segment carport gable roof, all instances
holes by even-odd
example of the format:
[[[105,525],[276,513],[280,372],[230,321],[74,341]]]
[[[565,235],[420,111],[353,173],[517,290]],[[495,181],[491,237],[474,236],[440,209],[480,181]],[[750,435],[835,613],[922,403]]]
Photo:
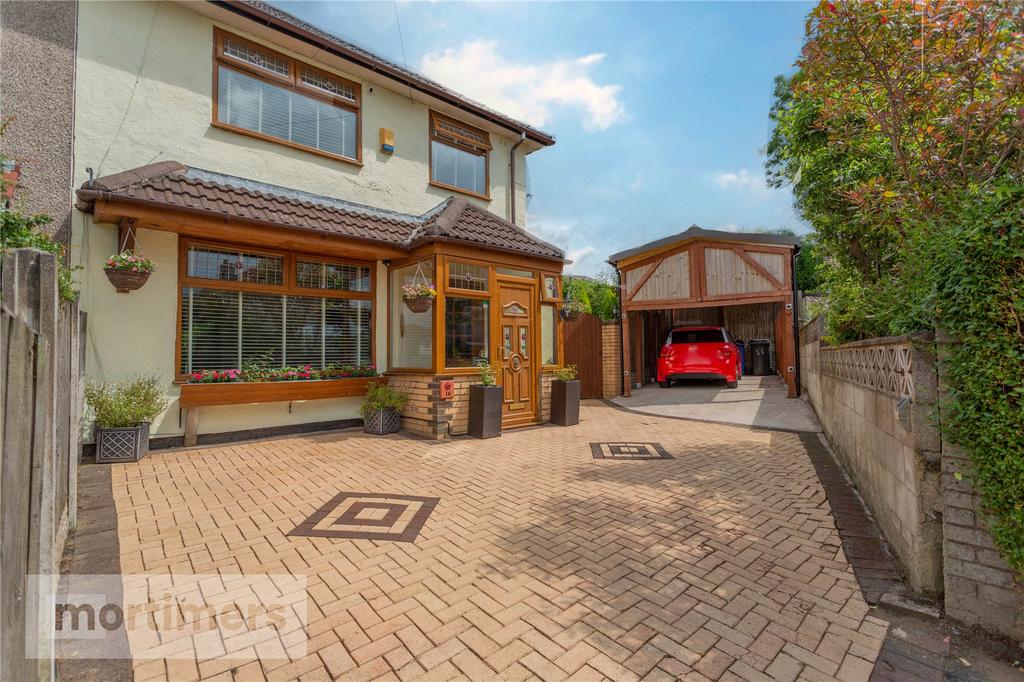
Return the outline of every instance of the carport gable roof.
[[[786,235],[736,232],[705,229],[695,224],[683,232],[646,243],[636,247],[619,252],[608,257],[607,262],[613,265],[629,260],[635,260],[637,257],[664,250],[685,242],[699,239],[737,243],[760,244],[787,247],[799,246],[803,241],[800,237]]]

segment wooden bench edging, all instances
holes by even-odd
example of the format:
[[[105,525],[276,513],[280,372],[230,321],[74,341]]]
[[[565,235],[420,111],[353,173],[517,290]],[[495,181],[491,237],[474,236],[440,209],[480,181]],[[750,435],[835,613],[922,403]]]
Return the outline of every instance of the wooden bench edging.
[[[261,382],[187,383],[180,385],[179,406],[185,410],[185,423],[184,444],[187,448],[196,444],[198,432],[198,415],[200,407],[312,400],[364,396],[370,383],[387,383],[387,377],[355,377],[333,379]]]

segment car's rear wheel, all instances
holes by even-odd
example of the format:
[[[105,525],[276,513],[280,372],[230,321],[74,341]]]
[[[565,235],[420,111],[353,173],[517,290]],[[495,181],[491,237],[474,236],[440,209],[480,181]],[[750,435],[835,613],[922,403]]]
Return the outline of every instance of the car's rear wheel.
[[[671,380],[667,380],[665,381],[659,381],[658,383],[660,388],[669,388],[671,385]]]
[[[735,381],[727,381],[727,387],[730,388],[736,388],[738,384],[738,382],[734,380]]]

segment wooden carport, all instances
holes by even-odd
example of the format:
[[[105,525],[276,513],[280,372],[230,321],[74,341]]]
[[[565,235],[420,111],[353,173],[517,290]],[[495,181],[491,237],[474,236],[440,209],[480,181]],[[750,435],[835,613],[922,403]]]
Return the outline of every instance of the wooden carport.
[[[703,325],[726,326],[723,321],[727,316],[734,319],[737,311],[743,310],[763,319],[768,315],[774,342],[773,362],[777,373],[787,386],[790,398],[798,395],[798,372],[796,331],[794,320],[793,259],[801,240],[792,236],[729,232],[703,229],[695,225],[684,232],[612,255],[608,260],[618,272],[620,285],[624,379],[622,392],[628,397],[639,372],[643,379],[644,357],[637,354],[652,350],[652,342],[660,346],[661,340],[648,338],[657,331],[657,320],[648,311],[663,311],[662,319],[673,311],[686,310],[688,315],[696,315]]]

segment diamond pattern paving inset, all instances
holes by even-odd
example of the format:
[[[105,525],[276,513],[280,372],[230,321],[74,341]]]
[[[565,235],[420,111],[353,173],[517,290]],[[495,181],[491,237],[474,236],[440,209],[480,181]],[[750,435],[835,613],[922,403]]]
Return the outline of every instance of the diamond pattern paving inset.
[[[361,492],[341,492],[287,534],[291,536],[321,537],[347,539],[366,539],[414,542],[440,498]]]
[[[659,443],[631,442],[609,442],[607,443],[590,443],[593,459],[602,459],[643,460],[658,459],[674,459]]]

